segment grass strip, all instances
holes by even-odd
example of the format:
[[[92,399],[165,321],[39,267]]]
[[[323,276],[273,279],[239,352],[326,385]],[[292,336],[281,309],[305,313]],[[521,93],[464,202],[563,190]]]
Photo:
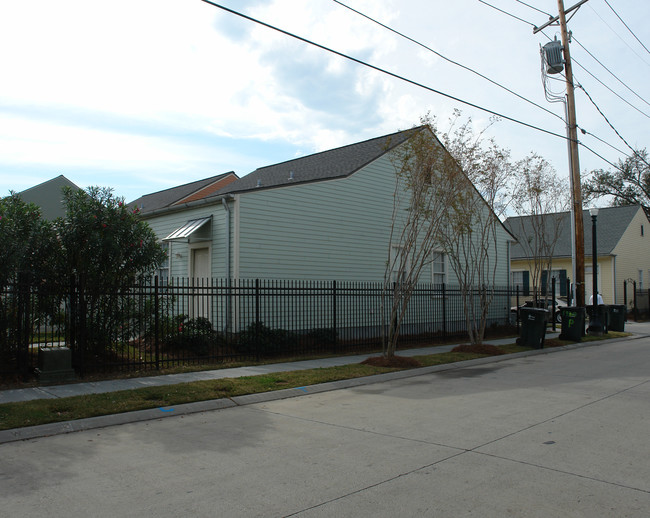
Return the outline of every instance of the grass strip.
[[[4,430],[51,423],[189,403],[305,386],[334,381],[350,379],[403,370],[399,368],[377,367],[359,364],[285,372],[243,377],[201,381],[104,393],[53,399],[46,399],[0,404],[0,430]],[[414,357],[424,366],[447,364],[487,356],[482,354],[470,353],[447,352]],[[530,350],[531,349],[511,344],[498,347],[508,354]],[[629,333],[611,333],[603,337],[585,337],[584,341],[590,341],[629,336]],[[556,347],[573,343],[554,339],[548,345]]]
[[[351,379],[396,371],[404,369],[379,367],[357,364],[242,377],[200,381],[155,387],[150,387],[99,394],[93,394],[53,399],[42,399],[22,402],[0,404],[0,430],[16,428],[161,407],[193,402],[224,398],[304,386],[340,380]],[[444,364],[481,357],[483,355],[463,353],[443,353],[418,357],[423,366]]]

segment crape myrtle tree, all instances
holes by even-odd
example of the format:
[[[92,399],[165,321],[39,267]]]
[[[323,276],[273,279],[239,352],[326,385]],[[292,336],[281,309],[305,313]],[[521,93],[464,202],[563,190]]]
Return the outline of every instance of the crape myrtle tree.
[[[570,201],[568,181],[559,177],[554,169],[546,160],[533,152],[515,164],[516,176],[512,201],[512,209],[519,217],[511,231],[520,236],[519,243],[528,259],[528,265],[534,294],[545,290],[547,286],[541,286],[542,273],[546,272],[547,283],[551,278],[552,262],[555,248],[562,231],[563,218],[561,213],[569,209]]]
[[[140,283],[148,279],[164,259],[165,253],[151,228],[139,218],[137,209],[128,208],[123,198],[116,197],[110,188],[90,187],[86,191],[80,190],[64,189],[66,216],[55,222],[62,250],[62,271],[70,282],[74,295],[71,301],[74,307],[75,328],[79,330],[76,338],[81,347],[96,353],[102,352],[119,342],[126,342],[132,335],[131,325],[138,309],[134,298],[129,296],[129,291],[135,283]]]
[[[390,159],[395,171],[395,182],[388,254],[384,276],[381,302],[383,315],[387,324],[382,330],[383,357],[394,357],[401,328],[407,313],[408,306],[423,269],[432,262],[433,254],[437,246],[437,237],[450,190],[454,188],[450,178],[442,178],[436,173],[440,157],[445,152],[424,120],[424,125],[412,130],[412,136],[391,153]]]
[[[443,250],[456,277],[461,295],[469,340],[473,344],[482,344],[487,324],[490,306],[494,297],[497,273],[507,258],[505,251],[500,249],[501,236],[504,231],[500,218],[503,217],[511,199],[510,186],[514,171],[509,150],[501,147],[491,138],[487,138],[485,133],[489,127],[475,133],[472,118],[462,119],[462,113],[456,110],[450,120],[449,129],[445,132],[436,132],[436,119],[431,119],[429,123],[448,152],[440,156],[438,175],[445,183],[454,185],[446,197],[447,209],[443,212],[438,241],[439,247]]]
[[[613,205],[641,205],[645,207],[650,207],[650,166],[648,154],[646,149],[634,150],[632,155],[618,161],[616,169],[612,171],[600,169],[592,171],[589,179],[583,183],[583,197],[586,202],[604,197],[612,197]]]

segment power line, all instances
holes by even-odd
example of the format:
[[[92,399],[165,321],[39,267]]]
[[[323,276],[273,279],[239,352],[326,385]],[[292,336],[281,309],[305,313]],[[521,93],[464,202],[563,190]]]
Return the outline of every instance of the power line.
[[[642,61],[647,65],[650,66],[650,64],[640,55],[636,51],[620,34],[609,25],[597,11],[593,9],[592,5],[587,4],[590,9],[622,42]]]
[[[216,3],[210,0],[201,0],[203,2],[242,18],[313,46],[321,49],[371,69],[450,99],[463,104],[480,110],[498,117],[562,139],[567,140],[566,136],[542,128],[525,122],[470,102],[451,95],[400,75],[330,48],[290,32],[249,16],[245,14]]]
[[[610,4],[608,0],[604,0],[605,2],[612,11],[634,37],[643,48],[650,54],[650,50],[646,47],[636,35],[630,28],[627,24],[618,14]]]
[[[631,103],[616,92],[597,77],[585,67],[579,63],[576,59],[572,58],[572,61],[588,74],[599,83],[617,97],[625,103],[646,117],[650,118],[650,115],[646,113]]]
[[[632,147],[613,125],[598,106],[590,95],[582,85],[578,84],[577,87],[581,89],[586,95],[591,102],[600,114],[610,127],[632,152],[636,156],[638,157],[650,167],[650,164],[638,154],[637,150]]]
[[[480,77],[510,93],[522,100],[548,113],[561,120],[565,120],[562,117],[550,110],[534,102],[492,79],[477,71],[471,68],[453,60],[445,56],[439,52],[393,28],[349,6],[338,0],[333,0],[334,2],[351,11],[409,41],[435,54],[446,61],[464,69]]]
[[[533,28],[537,27],[534,24],[516,16],[489,3],[483,0],[478,0],[479,2],[484,4],[500,12],[517,20],[532,26]]]
[[[339,0],[332,0],[336,3],[350,10],[376,24],[396,34],[437,55],[447,61],[473,73],[486,80],[502,88],[520,98],[552,114],[564,122],[564,118],[537,104],[531,101],[493,80],[474,70],[468,67],[450,59],[420,42],[365,14],[345,4]],[[624,155],[625,153],[599,137],[588,131],[580,128],[583,134],[587,134],[593,137]],[[609,164],[615,167],[617,166],[605,158],[583,143],[578,142],[583,147]],[[486,2],[479,0],[483,3],[515,18],[519,20],[534,26],[533,24],[497,8]],[[544,14],[550,15],[525,3],[520,0],[515,0],[521,3]]]
[[[517,2],[526,6],[536,11],[546,15],[550,17],[548,18],[551,19],[554,17],[551,14],[541,10],[521,0],[516,0]]]
[[[638,153],[623,138],[613,126],[593,100],[580,84],[577,86],[584,91],[601,115],[626,145],[632,150],[634,154],[638,156]],[[622,170],[618,166],[607,159],[580,141],[577,141],[578,144],[618,170]],[[534,27],[537,27],[535,25],[527,21],[513,15],[488,3],[483,0],[478,1],[496,10]],[[574,59],[571,60],[578,65],[595,79],[628,104],[639,111],[639,110],[624,99],[619,95],[614,92]],[[581,128],[580,129],[584,134],[588,134],[596,138],[600,141],[606,144],[620,152],[625,156],[627,155],[602,139],[591,133]],[[541,31],[547,39],[552,40],[544,31]],[[647,116],[643,111],[642,113]]]
[[[580,43],[573,34],[573,40],[586,52],[597,62],[608,72],[620,83],[631,92],[638,98],[646,104],[650,106],[650,103],[647,101],[631,88],[617,76],[586,48]]]

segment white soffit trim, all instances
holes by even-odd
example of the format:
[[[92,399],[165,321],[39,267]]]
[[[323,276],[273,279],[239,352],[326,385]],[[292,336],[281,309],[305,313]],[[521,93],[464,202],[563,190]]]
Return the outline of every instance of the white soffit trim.
[[[190,219],[187,223],[176,230],[163,239],[163,241],[169,241],[189,238],[192,234],[200,228],[207,223],[211,221],[212,216],[209,217],[191,220]]]

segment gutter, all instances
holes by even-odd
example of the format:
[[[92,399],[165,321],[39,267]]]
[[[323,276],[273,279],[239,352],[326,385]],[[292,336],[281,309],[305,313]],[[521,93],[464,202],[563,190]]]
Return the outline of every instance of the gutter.
[[[153,210],[149,212],[140,213],[140,216],[145,219],[164,214],[177,212],[205,205],[214,204],[218,203],[220,201],[234,200],[235,196],[232,194],[225,194],[194,201]]]

